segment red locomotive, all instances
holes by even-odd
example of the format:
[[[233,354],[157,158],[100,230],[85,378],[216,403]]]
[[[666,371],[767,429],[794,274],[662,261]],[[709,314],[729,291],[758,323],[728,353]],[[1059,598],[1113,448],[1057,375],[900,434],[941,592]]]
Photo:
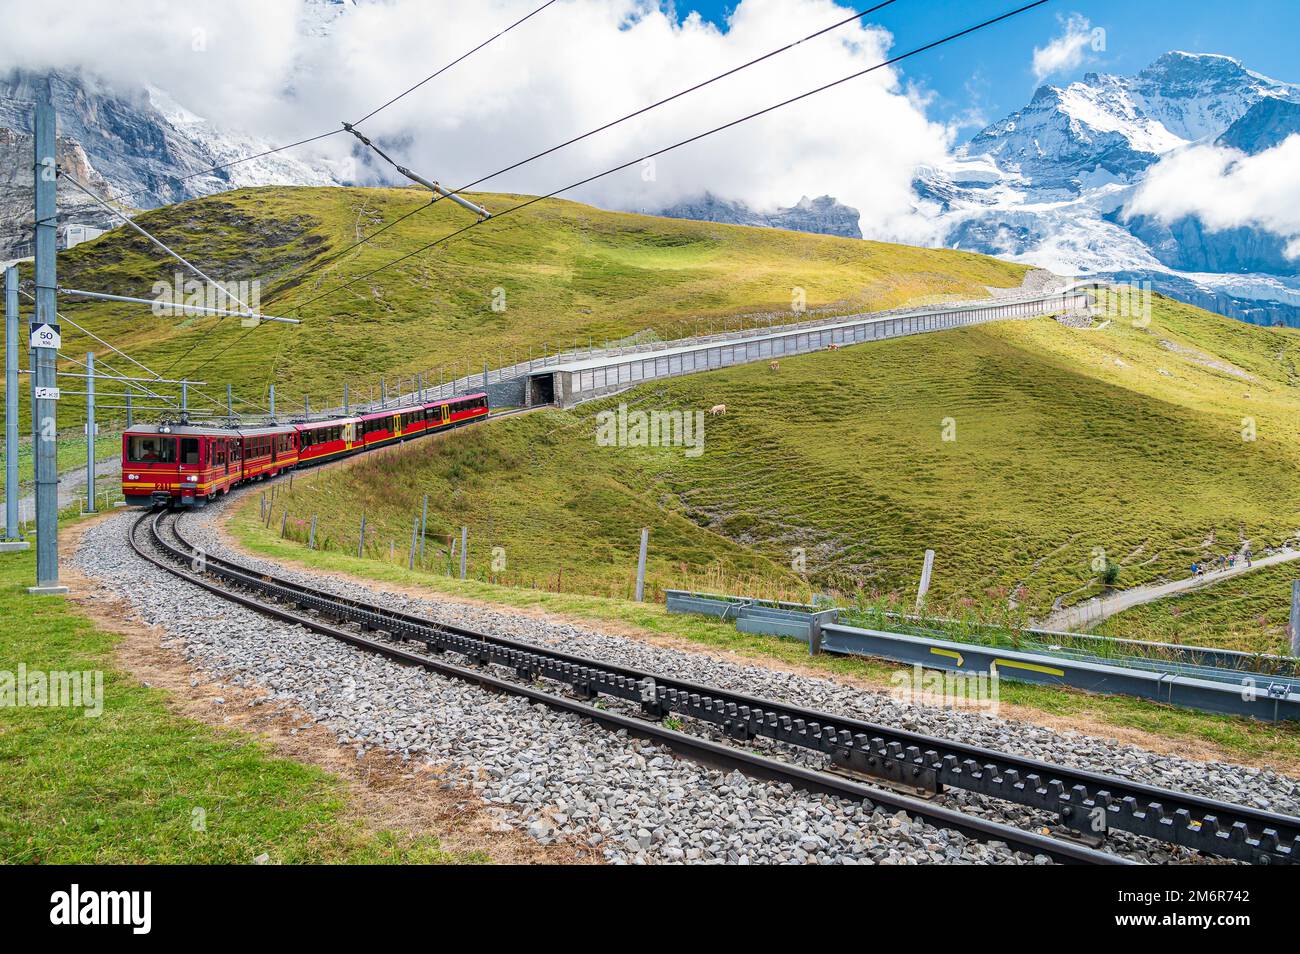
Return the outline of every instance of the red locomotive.
[[[164,423],[130,428],[123,436],[122,485],[127,503],[141,505],[164,504],[190,506],[213,500],[241,483],[277,476],[281,473],[469,423],[489,415],[488,395],[479,393],[429,403],[409,405],[363,415],[291,424],[241,428]]]

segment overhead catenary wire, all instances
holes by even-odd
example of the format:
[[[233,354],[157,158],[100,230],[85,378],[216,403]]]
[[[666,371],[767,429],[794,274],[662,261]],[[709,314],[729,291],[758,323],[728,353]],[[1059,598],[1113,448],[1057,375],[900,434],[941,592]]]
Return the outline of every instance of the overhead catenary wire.
[[[898,0],[885,0],[871,7],[864,9],[803,37],[656,101],[542,151],[483,176],[457,189],[449,190],[453,196],[499,176],[612,128],[767,60],[791,50],[807,42],[887,7]],[[343,249],[313,264],[312,269],[318,269],[337,260],[441,200],[444,196],[438,195],[431,202],[418,206],[374,230]],[[376,148],[377,152],[393,165],[398,165]]]
[[[864,9],[803,37],[666,97],[556,145],[483,176],[459,188],[455,192],[464,191],[607,130],[717,82],[774,57],[787,52],[805,43],[878,11],[892,4],[898,0],[884,0],[871,7]]]
[[[359,125],[366,121],[474,54],[554,4],[557,0],[547,0],[538,7],[455,59],[354,122],[352,125]]]
[[[882,61],[878,63],[677,142],[635,158],[542,195],[536,196],[494,214],[493,218],[472,223],[353,278],[335,285],[303,302],[291,306],[289,310],[298,313],[307,306],[447,242],[471,230],[519,211],[541,201],[554,197],[633,166],[739,125],[848,82],[971,34],[1046,4],[1050,0],[1035,0],[1019,7]]]

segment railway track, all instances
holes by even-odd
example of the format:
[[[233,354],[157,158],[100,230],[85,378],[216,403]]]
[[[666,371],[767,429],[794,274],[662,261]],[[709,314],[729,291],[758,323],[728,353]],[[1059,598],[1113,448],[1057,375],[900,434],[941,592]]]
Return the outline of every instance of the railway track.
[[[168,512],[148,512],[134,522],[128,536],[133,551],[156,566],[210,592],[254,610],[398,661],[536,702],[663,745],[693,761],[805,789],[888,806],[936,826],[1072,864],[1128,864],[1128,859],[1099,849],[1110,831],[1123,831],[1192,849],[1208,856],[1260,864],[1291,864],[1300,830],[1300,819],[822,712],[706,686],[444,624],[295,583],[207,553],[189,543]],[[959,788],[1045,812],[1079,840],[1055,837],[970,815],[896,790],[901,787],[932,794]],[[829,772],[787,762],[742,747],[758,739],[822,754],[837,771]],[[670,728],[662,723],[669,714],[711,724],[739,744],[727,744]],[[593,705],[604,696],[640,710],[622,713]],[[566,686],[568,696],[538,688],[542,680]],[[448,652],[467,660],[467,666],[446,659]],[[424,652],[413,652],[402,643],[419,643]],[[493,667],[508,669],[514,679],[493,672]],[[889,789],[866,783],[865,779],[884,781]]]

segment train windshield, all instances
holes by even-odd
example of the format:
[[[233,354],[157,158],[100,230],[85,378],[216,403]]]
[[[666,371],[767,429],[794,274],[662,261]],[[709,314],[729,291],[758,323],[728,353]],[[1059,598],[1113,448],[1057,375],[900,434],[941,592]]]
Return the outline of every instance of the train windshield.
[[[175,463],[176,443],[175,438],[154,436],[131,436],[128,443],[128,463]]]

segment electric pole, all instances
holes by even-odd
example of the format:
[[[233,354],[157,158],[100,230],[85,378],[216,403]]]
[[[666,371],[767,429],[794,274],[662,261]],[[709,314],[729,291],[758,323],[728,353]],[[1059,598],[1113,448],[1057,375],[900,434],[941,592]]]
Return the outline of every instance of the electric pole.
[[[34,380],[32,412],[36,486],[37,565],[36,584],[27,591],[34,594],[61,594],[69,591],[59,584],[58,549],[57,401],[59,397],[56,379],[56,357],[61,343],[57,321],[56,287],[57,177],[56,152],[56,122],[48,76],[38,87],[34,115],[35,273],[35,311],[31,329]]]

